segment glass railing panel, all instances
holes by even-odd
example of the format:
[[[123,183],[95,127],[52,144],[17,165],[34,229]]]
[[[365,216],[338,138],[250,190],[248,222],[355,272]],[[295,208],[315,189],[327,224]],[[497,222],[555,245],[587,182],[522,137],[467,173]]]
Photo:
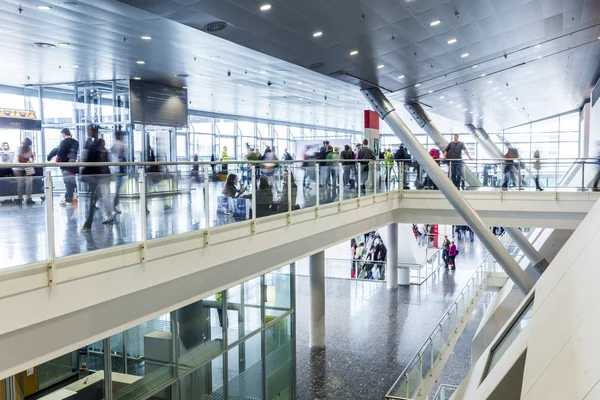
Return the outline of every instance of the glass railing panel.
[[[434,332],[432,336],[431,335],[432,351],[434,363],[436,362],[445,346],[441,330],[440,331],[439,326]]]
[[[252,177],[248,175],[247,168],[238,164],[222,164],[222,165],[211,166],[206,169],[206,173],[208,176],[208,208],[209,210],[207,214],[211,227],[220,226],[250,220],[252,211],[251,207],[252,203],[252,198],[254,191],[252,185]],[[275,164],[270,164],[257,169],[257,175],[256,179],[260,181],[260,176],[264,176],[266,184],[272,189],[276,183],[276,173],[277,169]],[[206,209],[206,203],[203,208]]]
[[[56,256],[61,257],[90,251],[103,249],[140,242],[142,238],[141,225],[141,209],[139,187],[139,176],[136,172],[128,173],[123,173],[91,175],[73,175],[53,176],[53,184],[62,182],[65,188],[65,193],[54,192],[53,199],[54,230],[56,251]]]
[[[46,214],[46,209],[43,177],[38,175],[30,176],[25,175],[17,177],[0,177],[0,214],[2,218],[0,233],[0,238],[2,245],[2,260],[0,264],[0,269],[20,266],[49,259]]]
[[[319,188],[320,204],[322,205],[337,202],[339,201],[340,190],[339,181],[339,167],[335,162],[329,161],[323,161],[318,163],[319,173]]]
[[[418,392],[421,384],[422,378],[420,360],[417,356],[411,364],[407,372],[408,374],[408,390],[409,398],[414,398]]]
[[[421,352],[422,362],[422,379],[426,379],[426,378],[433,367],[433,362],[436,360],[433,360],[433,343],[429,340],[425,345]]]

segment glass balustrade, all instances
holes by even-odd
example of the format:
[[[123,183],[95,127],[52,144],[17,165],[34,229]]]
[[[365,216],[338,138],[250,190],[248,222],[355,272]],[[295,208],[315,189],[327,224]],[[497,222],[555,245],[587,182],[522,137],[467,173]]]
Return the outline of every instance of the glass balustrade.
[[[312,160],[286,162],[275,160],[271,162],[189,163],[139,163],[103,164],[97,168],[98,175],[82,175],[78,173],[81,164],[69,163],[67,170],[56,164],[33,164],[34,168],[24,167],[23,172],[8,174],[13,168],[22,168],[17,164],[4,164],[5,177],[0,177],[0,238],[6,250],[0,268],[16,267],[97,250],[129,245],[190,232],[219,229],[223,225],[246,223],[279,215],[289,215],[291,223],[297,213],[306,213],[309,208],[316,208],[315,219],[321,214],[317,207],[328,207],[350,201],[358,207],[355,199],[361,198],[361,205],[397,198],[384,194],[398,191],[435,190],[426,173],[413,162],[334,160],[320,162]],[[505,189],[511,191],[533,191],[537,179],[541,189],[573,191],[590,190],[597,174],[597,162],[593,160],[520,160],[515,167],[517,179],[511,175]],[[468,190],[502,190],[503,171],[500,167],[492,180],[477,172],[481,186],[464,186]],[[411,268],[413,283],[422,282],[438,267],[439,260],[434,264]],[[463,161],[462,166],[476,171],[485,171],[478,162]],[[352,271],[358,276],[362,266],[355,266],[348,260],[348,277]],[[452,168],[451,163],[440,162],[440,168],[450,175]],[[380,269],[380,279],[385,279],[384,265]],[[561,187],[551,186],[562,180]]]

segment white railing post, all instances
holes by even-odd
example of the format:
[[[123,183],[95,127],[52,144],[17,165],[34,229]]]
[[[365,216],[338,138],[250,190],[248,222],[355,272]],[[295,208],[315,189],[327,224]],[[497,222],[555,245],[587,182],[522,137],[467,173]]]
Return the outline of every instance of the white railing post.
[[[320,203],[320,193],[321,189],[320,182],[320,166],[318,162],[316,162],[313,164],[315,168],[316,188],[315,187],[316,193],[316,206],[315,217],[318,218],[318,214]]]
[[[52,175],[50,170],[47,170],[45,174],[45,194],[46,202],[45,200],[46,216],[46,229],[48,253],[48,285],[52,287],[56,285],[55,274],[55,263],[56,257],[55,240],[54,217],[53,188]],[[25,176],[16,179],[32,179],[31,177]]]
[[[138,176],[140,199],[140,223],[141,235],[140,256],[140,260],[142,263],[146,263],[147,247],[146,248],[147,241],[147,217],[146,212],[148,209],[147,202],[146,181],[146,177],[145,168],[141,168],[138,170],[139,178]]]
[[[292,187],[291,183],[293,178],[292,177],[292,173],[291,169],[288,169],[288,173],[287,186],[288,191],[287,195],[288,199],[288,204],[287,225],[291,224],[291,213],[293,208],[292,199]]]
[[[204,207],[206,224],[206,228],[204,232],[204,244],[205,246],[209,244],[210,227],[211,223],[210,208],[210,204],[209,175],[208,168],[210,167],[204,167],[205,188],[204,195],[205,193],[204,203]]]
[[[341,211],[341,204],[343,200],[344,191],[345,187],[343,180],[343,167],[341,162],[340,161],[338,165],[339,169],[339,175],[338,179],[339,189],[339,198],[338,211]]]

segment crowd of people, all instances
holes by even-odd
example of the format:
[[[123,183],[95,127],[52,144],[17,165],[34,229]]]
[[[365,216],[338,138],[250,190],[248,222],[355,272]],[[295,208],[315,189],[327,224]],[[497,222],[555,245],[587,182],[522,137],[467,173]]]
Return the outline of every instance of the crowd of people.
[[[377,231],[372,231],[358,238],[352,239],[350,244],[351,258],[351,263],[350,278],[373,280],[385,280],[385,269],[387,257],[387,249],[380,235]]]

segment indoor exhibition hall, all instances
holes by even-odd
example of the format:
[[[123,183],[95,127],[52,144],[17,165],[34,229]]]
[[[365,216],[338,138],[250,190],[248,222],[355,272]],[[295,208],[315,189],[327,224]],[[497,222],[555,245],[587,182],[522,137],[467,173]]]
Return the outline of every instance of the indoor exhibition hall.
[[[596,248],[600,237],[600,0],[0,0],[0,313],[0,400],[600,400],[600,305]]]

